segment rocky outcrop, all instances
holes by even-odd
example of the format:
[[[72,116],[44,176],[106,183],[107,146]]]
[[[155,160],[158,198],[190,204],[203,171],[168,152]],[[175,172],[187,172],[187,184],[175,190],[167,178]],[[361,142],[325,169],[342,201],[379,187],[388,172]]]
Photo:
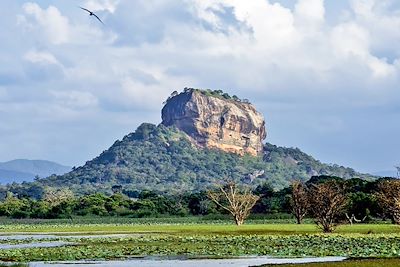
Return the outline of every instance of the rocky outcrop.
[[[263,116],[247,101],[242,101],[235,97],[231,97],[219,91],[206,91],[195,89],[187,89],[179,94],[175,93],[168,99],[162,111],[162,124],[166,126],[175,126],[190,136],[195,144],[202,147],[217,148],[227,152],[231,152],[243,155],[247,153],[253,155],[257,155],[263,151],[263,146],[262,142],[266,137],[265,122]]]

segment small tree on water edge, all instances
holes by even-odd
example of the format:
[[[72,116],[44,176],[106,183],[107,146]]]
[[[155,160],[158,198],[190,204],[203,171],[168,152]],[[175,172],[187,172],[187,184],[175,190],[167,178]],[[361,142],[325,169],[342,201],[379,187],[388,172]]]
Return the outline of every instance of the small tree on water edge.
[[[306,186],[301,182],[299,181],[293,181],[291,187],[291,202],[290,200],[291,208],[292,212],[296,219],[297,224],[301,224],[310,207],[309,197],[308,194]]]
[[[378,185],[378,192],[374,195],[378,201],[379,206],[380,206],[386,215],[392,219],[393,223],[400,224],[400,180],[382,180]]]
[[[259,196],[254,195],[249,188],[240,187],[233,181],[229,181],[216,187],[219,188],[213,191],[209,191],[207,194],[210,199],[219,206],[229,212],[238,226],[242,225],[247,217],[249,216],[251,211],[253,207],[259,199]]]
[[[348,203],[348,197],[346,194],[344,184],[334,180],[319,184],[312,184],[308,192],[308,196],[311,214],[317,226],[321,228],[323,232],[328,233],[333,232],[337,224],[338,218],[343,214]]]

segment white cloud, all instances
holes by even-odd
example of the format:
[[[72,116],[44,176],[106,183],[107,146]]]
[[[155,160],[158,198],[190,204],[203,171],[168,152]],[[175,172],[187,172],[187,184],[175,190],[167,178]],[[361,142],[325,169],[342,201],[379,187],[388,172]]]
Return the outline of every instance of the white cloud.
[[[85,3],[84,7],[85,7],[90,10],[95,11],[103,11],[105,10],[111,13],[114,13],[117,7],[120,2],[120,0],[86,0]]]
[[[60,105],[70,109],[77,109],[92,108],[97,106],[98,102],[97,98],[92,94],[88,92],[72,91],[57,91],[53,90],[49,92],[54,96],[56,100]]]
[[[337,26],[333,28],[332,33],[332,46],[335,50],[337,52],[336,56],[360,56],[361,58],[369,56],[369,51],[370,37],[368,31],[355,23],[345,23]]]
[[[63,16],[56,7],[50,5],[47,9],[43,9],[36,3],[28,2],[23,5],[23,9],[26,15],[25,20],[29,22],[31,27],[36,27],[33,23],[37,23],[45,32],[45,34],[52,43],[56,44],[60,44],[64,43],[68,41],[70,37],[69,21],[67,17]]]
[[[32,63],[49,64],[53,64],[58,65],[60,64],[56,58],[55,57],[55,56],[48,52],[42,52],[34,50],[32,50],[25,54],[24,59]]]
[[[347,16],[332,21],[332,2],[320,0],[297,0],[291,7],[269,0],[146,0],[134,1],[90,0],[80,1],[81,5],[97,12],[105,22],[103,26],[76,6],[72,7],[64,1],[48,6],[39,0],[25,4],[15,14],[20,13],[18,26],[15,31],[19,47],[6,47],[0,50],[0,60],[16,59],[8,69],[0,68],[0,84],[7,84],[6,95],[18,98],[17,109],[3,110],[8,116],[21,118],[35,113],[50,121],[74,120],[84,129],[91,132],[94,125],[86,126],[87,121],[97,122],[97,127],[103,127],[105,117],[117,134],[125,133],[147,118],[158,118],[163,100],[172,92],[186,86],[223,89],[256,102],[267,117],[279,117],[272,126],[272,134],[280,129],[278,140],[298,140],[297,134],[290,135],[294,125],[300,131],[310,129],[308,121],[315,122],[315,131],[339,136],[350,129],[352,123],[342,118],[362,108],[392,107],[400,97],[398,91],[400,64],[400,11],[390,5],[396,0],[347,0],[340,7]],[[39,111],[42,106],[51,107],[49,112]],[[23,82],[29,81],[29,91]],[[313,145],[312,130],[309,145]],[[85,114],[87,120],[81,119],[80,114]],[[315,116],[310,119],[307,114]]]
[[[398,45],[392,45],[395,43],[399,43],[400,37],[400,21],[399,10],[391,7],[399,1],[391,0],[352,0],[351,2],[353,11],[355,15],[353,21],[370,32],[373,37],[371,41],[371,48],[374,52],[386,54],[390,56],[394,54],[399,55],[400,49]]]
[[[28,2],[23,5],[24,14],[20,14],[18,17],[18,21],[20,25],[24,26],[26,31],[35,36],[37,41],[42,44],[63,45],[64,44],[86,45],[111,44],[116,40],[117,36],[112,32],[99,28],[98,22],[94,20],[95,24],[89,24],[86,22],[71,21],[68,16],[62,14],[60,10],[56,7],[51,5],[46,8],[42,8],[36,3]],[[89,17],[87,13],[78,12],[83,16],[80,17]]]
[[[337,56],[359,60],[369,68],[371,72],[370,75],[374,78],[383,78],[391,75],[395,75],[396,71],[394,66],[372,55],[370,49],[371,37],[368,30],[354,23],[347,23],[335,27],[332,32],[332,44]]]
[[[374,0],[351,0],[351,4],[354,12],[358,15],[369,17],[374,15],[373,9],[374,9],[376,1]]]
[[[299,18],[303,20],[307,23],[316,24],[320,24],[324,22],[325,12],[324,4],[324,0],[299,0],[295,6],[295,13]]]
[[[165,101],[172,91],[181,89],[188,83],[190,79],[178,78],[172,79],[164,74],[160,71],[154,70],[153,75],[157,81],[156,83],[147,84],[136,77],[131,75],[122,75],[120,78],[120,87],[108,92],[104,92],[104,96],[106,97],[114,103],[129,109],[138,109],[159,112],[163,102]]]
[[[131,105],[139,108],[156,110],[160,107],[161,98],[164,92],[163,88],[160,86],[151,85],[153,86],[148,86],[138,82],[128,77],[127,77],[121,81],[121,90],[117,93],[118,95],[117,100],[121,103],[127,106]]]
[[[203,43],[209,43],[212,48],[220,47],[219,54],[223,53],[239,60],[238,64],[247,66],[244,71],[237,70],[241,75],[235,76],[237,84],[263,88],[274,85],[274,78],[282,86],[281,76],[265,76],[261,73],[270,72],[276,70],[281,73],[283,78],[294,73],[306,75],[313,79],[313,87],[321,89],[326,87],[326,81],[330,81],[330,86],[334,88],[332,81],[339,80],[344,71],[350,77],[356,72],[363,76],[367,75],[367,79],[359,81],[358,87],[362,87],[364,82],[398,75],[396,68],[388,61],[380,56],[375,55],[373,48],[375,43],[379,42],[371,28],[357,20],[352,20],[336,25],[328,25],[325,21],[325,9],[323,0],[299,0],[292,11],[277,3],[273,4],[263,0],[256,0],[251,2],[222,0],[216,1],[205,1],[195,0],[198,15],[204,20],[217,26],[222,22],[214,11],[221,7],[221,5],[233,7],[236,18],[251,29],[252,38],[248,39],[248,34],[232,28],[228,35],[211,34],[208,38],[206,34],[197,34],[197,38],[206,38]],[[359,5],[353,5],[356,14],[362,14],[372,20],[376,18],[374,6],[374,1],[356,1]],[[300,76],[286,81],[284,87],[290,92],[292,84],[299,83]],[[388,16],[381,13],[380,25]],[[246,73],[247,69],[251,73],[247,79]],[[253,77],[267,77],[261,80]],[[393,38],[394,34],[388,34]],[[205,51],[210,49],[205,47]]]

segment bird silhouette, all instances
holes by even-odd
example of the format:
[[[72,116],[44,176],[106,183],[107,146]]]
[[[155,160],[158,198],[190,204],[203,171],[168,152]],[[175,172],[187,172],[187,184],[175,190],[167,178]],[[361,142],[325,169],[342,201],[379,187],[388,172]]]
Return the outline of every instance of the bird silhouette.
[[[93,16],[97,18],[97,20],[99,20],[104,26],[104,24],[100,18],[93,12],[85,8],[81,7],[80,6],[81,9],[87,11],[91,17],[92,16]]]

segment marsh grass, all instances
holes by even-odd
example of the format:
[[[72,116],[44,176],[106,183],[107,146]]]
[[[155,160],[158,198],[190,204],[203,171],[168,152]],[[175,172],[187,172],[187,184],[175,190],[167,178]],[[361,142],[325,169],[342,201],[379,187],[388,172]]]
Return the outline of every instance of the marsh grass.
[[[228,224],[171,224],[167,223],[149,224],[60,224],[36,224],[0,225],[0,231],[4,234],[17,233],[32,234],[36,233],[45,234],[54,234],[58,236],[54,241],[67,241],[75,244],[60,247],[44,248],[32,248],[0,250],[0,260],[21,262],[38,261],[78,260],[93,259],[123,259],[142,256],[186,256],[225,257],[249,255],[266,255],[282,257],[306,257],[339,256],[363,258],[374,257],[400,257],[400,227],[387,224],[359,224],[351,226],[347,225],[339,227],[335,234],[322,234],[318,228],[312,224],[297,225],[293,224],[250,224],[239,226]],[[91,235],[110,234],[121,234],[133,234],[126,236],[108,236],[95,238]],[[71,238],[63,235],[82,235],[86,237]],[[18,244],[21,241],[10,241]]]
[[[20,263],[0,263],[0,267],[28,267],[28,264]]]
[[[133,224],[40,224],[20,224],[18,225],[0,225],[0,232],[7,233],[57,233],[96,234],[141,233],[197,234],[206,235],[214,234],[229,235],[246,235],[255,234],[282,235],[305,234],[311,234],[320,233],[320,230],[313,224],[305,224],[301,225],[289,224],[250,224],[239,226],[228,224]],[[396,225],[386,224],[358,224],[353,226],[345,225],[338,227],[335,233],[342,234],[400,234],[400,227]]]
[[[199,256],[226,257],[250,255],[267,255],[281,257],[313,257],[336,256],[363,258],[374,257],[400,257],[400,234],[377,234],[373,235],[357,234],[333,234],[273,235],[251,235],[247,234],[233,235],[210,234],[206,235],[196,234],[156,234],[152,233],[127,237],[108,237],[99,238],[81,237],[76,239],[59,237],[59,241],[71,241],[75,244],[60,247],[44,248],[35,248],[0,250],[0,260],[24,262],[31,261],[46,261],[96,259],[98,260],[119,259],[144,256]]]

